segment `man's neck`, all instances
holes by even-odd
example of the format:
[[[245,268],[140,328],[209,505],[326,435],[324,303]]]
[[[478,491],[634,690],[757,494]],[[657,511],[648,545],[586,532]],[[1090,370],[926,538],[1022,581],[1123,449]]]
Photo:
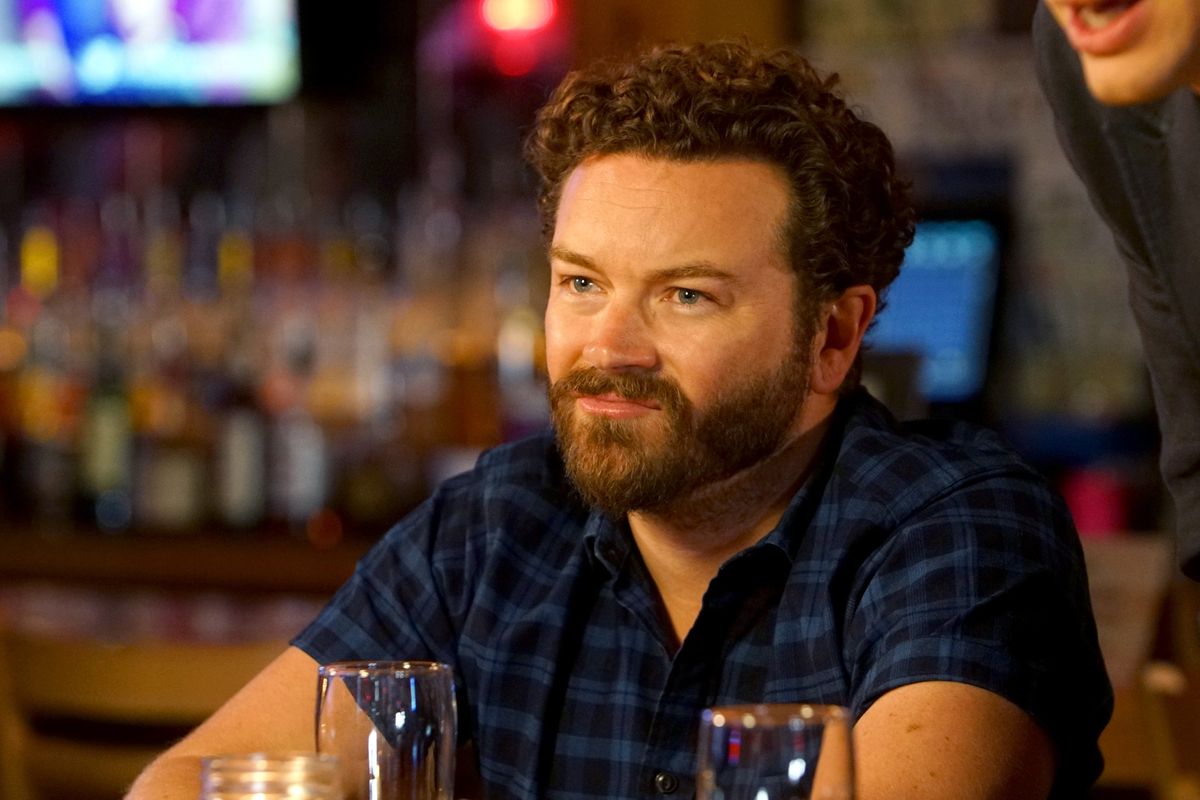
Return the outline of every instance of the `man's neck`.
[[[673,503],[669,508],[648,512],[634,512],[629,515],[630,529],[642,557],[664,603],[680,643],[698,615],[703,595],[715,574],[729,558],[764,538],[778,523],[796,492],[813,468],[836,403],[823,410],[815,423],[799,426],[800,430],[767,458],[721,482],[704,487]]]

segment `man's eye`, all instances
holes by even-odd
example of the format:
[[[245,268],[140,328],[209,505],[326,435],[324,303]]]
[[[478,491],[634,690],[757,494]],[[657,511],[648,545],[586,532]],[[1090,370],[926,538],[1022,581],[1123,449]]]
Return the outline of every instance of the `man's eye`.
[[[571,279],[571,288],[575,291],[581,293],[589,291],[594,285],[590,279],[583,277],[576,276]]]
[[[675,289],[678,302],[684,305],[693,305],[697,304],[704,299],[704,295],[700,291],[684,288]]]

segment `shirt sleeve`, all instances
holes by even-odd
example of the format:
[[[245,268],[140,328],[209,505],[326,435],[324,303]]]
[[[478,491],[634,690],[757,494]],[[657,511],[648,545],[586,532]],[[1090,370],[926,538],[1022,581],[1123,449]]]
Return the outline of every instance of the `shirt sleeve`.
[[[1101,656],[1090,603],[1081,547],[1064,505],[1049,488],[1029,475],[999,472],[962,479],[900,523],[862,572],[866,576],[849,613],[847,645],[852,681],[852,704],[857,717],[888,690],[912,683],[937,680],[963,682],[996,693],[1028,712],[1054,741],[1058,759],[1057,796],[1081,791],[1097,777],[1102,764],[1096,741],[1111,714],[1112,694]]]
[[[343,585],[316,618],[291,642],[321,663],[343,660],[433,660],[454,665],[457,636],[454,608],[462,604],[454,599],[466,593],[463,558],[466,551],[459,539],[468,534],[471,503],[471,477],[467,474],[448,481],[430,498],[388,532],[361,560],[351,578]]]

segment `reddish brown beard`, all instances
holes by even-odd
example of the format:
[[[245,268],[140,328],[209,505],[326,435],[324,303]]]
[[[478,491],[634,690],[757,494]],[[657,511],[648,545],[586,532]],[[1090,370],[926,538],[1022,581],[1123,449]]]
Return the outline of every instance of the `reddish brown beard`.
[[[569,477],[584,501],[616,519],[632,511],[662,511],[690,496],[704,486],[721,481],[765,459],[780,446],[805,398],[811,366],[805,354],[797,348],[776,370],[731,387],[717,397],[710,408],[699,413],[672,379],[644,372],[614,373],[590,367],[574,370],[549,386],[549,398],[556,436]],[[656,401],[661,410],[636,420],[591,419],[575,409],[577,396],[611,394],[631,399]]]

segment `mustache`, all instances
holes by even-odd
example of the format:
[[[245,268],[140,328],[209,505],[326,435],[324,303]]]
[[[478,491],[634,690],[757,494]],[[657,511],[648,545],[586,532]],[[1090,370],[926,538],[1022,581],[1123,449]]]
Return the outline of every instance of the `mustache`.
[[[574,369],[551,386],[552,396],[557,399],[564,399],[572,395],[597,395],[612,394],[625,399],[636,401],[655,401],[667,410],[683,410],[689,405],[677,384],[672,380],[643,372],[628,372],[612,373],[593,367]]]

